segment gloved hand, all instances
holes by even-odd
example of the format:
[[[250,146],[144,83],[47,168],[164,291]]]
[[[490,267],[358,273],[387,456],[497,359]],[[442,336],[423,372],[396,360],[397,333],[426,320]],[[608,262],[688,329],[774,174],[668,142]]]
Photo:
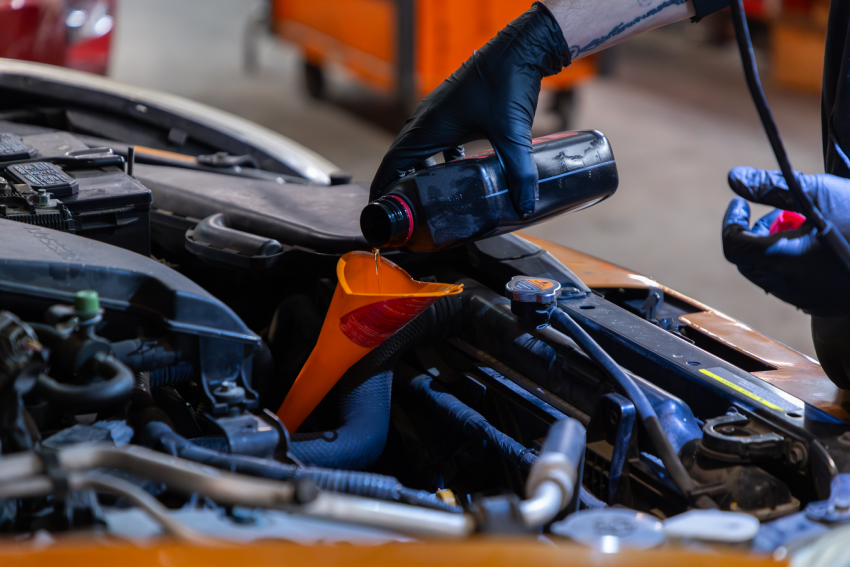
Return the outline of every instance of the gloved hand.
[[[723,223],[723,246],[726,259],[735,264],[743,275],[766,291],[812,315],[823,317],[832,317],[850,314],[850,276],[834,252],[818,239],[816,230],[808,221],[797,229],[769,235],[769,227],[780,211],[774,211],[761,219],[750,229],[750,208],[743,199],[735,198],[729,205]],[[804,175],[796,172],[797,181],[822,213],[846,238],[850,238],[850,180],[830,175]],[[730,188],[746,200],[790,211],[800,212],[781,173],[744,167],[732,169],[729,175]]]
[[[391,184],[413,170],[423,167],[427,159],[442,151],[447,162],[464,156],[462,144],[479,139],[488,138],[503,165],[513,204],[520,217],[535,210],[537,199],[537,171],[531,155],[531,128],[536,109],[542,78],[557,73],[570,62],[569,49],[558,23],[546,7],[539,2],[501,31],[422,101],[386,154],[371,184],[370,201],[379,198]]]

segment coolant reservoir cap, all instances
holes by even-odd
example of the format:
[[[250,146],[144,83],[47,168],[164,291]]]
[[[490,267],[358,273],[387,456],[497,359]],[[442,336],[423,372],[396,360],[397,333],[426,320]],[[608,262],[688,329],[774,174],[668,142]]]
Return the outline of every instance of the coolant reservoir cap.
[[[570,538],[577,542],[605,553],[615,553],[627,550],[649,549],[657,546],[664,542],[665,534],[662,522],[648,514],[628,509],[612,508],[582,510],[570,515],[566,519],[552,524],[551,531],[557,535]]]
[[[551,304],[555,303],[561,292],[561,285],[556,281],[544,278],[538,278],[527,276],[514,276],[506,285],[506,296],[513,301],[525,303]]]

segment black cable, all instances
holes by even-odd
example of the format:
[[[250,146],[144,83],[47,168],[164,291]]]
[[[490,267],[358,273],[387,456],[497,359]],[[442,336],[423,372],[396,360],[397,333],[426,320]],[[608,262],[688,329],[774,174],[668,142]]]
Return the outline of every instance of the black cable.
[[[799,184],[791,164],[759,79],[752,45],[745,15],[742,0],[730,0],[730,4],[737,42],[740,52],[748,86],[783,176],[793,197],[802,213],[818,230],[818,237],[834,251],[846,268],[850,273],[850,246],[847,241],[830,220],[825,218]]]
[[[418,399],[424,402],[443,419],[486,447],[491,447],[526,473],[537,458],[531,450],[497,429],[489,423],[485,417],[445,390],[443,386],[426,375],[420,375],[409,381],[406,385],[409,391],[415,395]]]
[[[558,307],[551,310],[550,319],[552,326],[572,338],[589,357],[600,366],[607,376],[619,386],[634,405],[651,443],[673,482],[688,500],[696,500],[696,505],[700,508],[717,508],[716,504],[706,496],[697,497],[694,493],[696,486],[664,431],[654,409],[644,393],[621,367],[575,321]]]
[[[257,477],[296,482],[307,479],[321,489],[389,501],[398,501],[438,510],[459,513],[461,508],[444,503],[436,495],[404,487],[396,478],[379,474],[314,467],[302,467],[273,460],[243,455],[224,453],[198,445],[176,433],[167,423],[160,421],[151,421],[136,430],[136,441],[140,444],[168,454],[220,469]],[[136,389],[137,399],[146,403],[153,403],[149,396],[140,395]],[[148,413],[148,418],[157,419],[154,413]],[[138,428],[140,420],[136,419],[135,423]]]

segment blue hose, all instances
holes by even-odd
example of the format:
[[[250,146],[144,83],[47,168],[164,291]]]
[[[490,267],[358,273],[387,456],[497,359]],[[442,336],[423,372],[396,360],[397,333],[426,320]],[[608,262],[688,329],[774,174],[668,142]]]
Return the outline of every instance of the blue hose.
[[[375,463],[383,451],[389,431],[393,370],[400,356],[413,346],[438,335],[444,323],[451,318],[455,310],[447,298],[440,300],[389,338],[360,361],[349,369],[332,392],[338,396],[338,415],[339,427],[326,431],[307,433],[291,433],[290,449],[297,458],[306,463],[314,466],[352,470],[363,470]]]
[[[483,415],[474,410],[446,391],[442,386],[427,375],[421,375],[414,378],[408,383],[408,387],[418,398],[424,401],[441,417],[459,429],[468,436],[484,444],[494,448],[507,459],[524,471],[528,471],[536,459],[536,455],[517,441],[503,433],[490,424]]]

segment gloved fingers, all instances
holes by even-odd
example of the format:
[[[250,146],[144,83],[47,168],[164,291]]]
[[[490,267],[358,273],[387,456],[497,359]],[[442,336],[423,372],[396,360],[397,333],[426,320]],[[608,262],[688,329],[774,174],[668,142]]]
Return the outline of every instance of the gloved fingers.
[[[748,203],[742,198],[736,197],[730,203],[724,216],[723,225],[724,234],[730,226],[738,226],[745,231],[749,231],[750,227],[750,208]]]
[[[415,126],[404,131],[395,141],[383,159],[373,179],[370,190],[370,201],[374,200],[383,195],[388,187],[412,171],[422,168],[425,161],[442,151],[446,151],[457,147],[458,142],[450,137],[444,140],[440,140],[425,128]],[[431,163],[435,163],[432,158]]]
[[[736,198],[731,201],[724,218],[722,236],[724,254],[727,260],[735,264],[742,270],[758,270],[776,274],[793,272],[794,266],[818,246],[817,238],[811,230],[799,230],[768,235],[764,235],[761,228],[758,233],[749,229],[750,208],[742,198]]]
[[[780,209],[775,209],[762,217],[753,225],[752,232],[758,236],[768,236],[770,233],[770,228],[782,212]]]
[[[509,136],[493,136],[490,141],[504,169],[507,184],[514,208],[521,218],[535,211],[538,199],[538,173],[532,157],[530,128],[527,136],[522,136],[518,138]]]
[[[724,255],[728,261],[739,266],[744,265],[748,266],[759,260],[764,253],[763,237],[758,237],[750,231],[750,208],[747,202],[741,198],[734,198],[730,203],[725,214],[723,222],[722,237]]]
[[[432,156],[420,162],[414,166],[414,171],[419,171],[423,169],[437,165],[436,159]]]
[[[801,212],[796,201],[788,188],[787,182],[781,172],[747,167],[736,167],[731,170],[728,177],[729,186],[740,196],[750,201],[790,211]],[[819,175],[806,175],[795,171],[795,177],[803,190],[817,203],[819,199]]]
[[[462,144],[452,148],[448,149],[443,152],[444,161],[447,162],[455,160],[465,158],[465,149]]]

